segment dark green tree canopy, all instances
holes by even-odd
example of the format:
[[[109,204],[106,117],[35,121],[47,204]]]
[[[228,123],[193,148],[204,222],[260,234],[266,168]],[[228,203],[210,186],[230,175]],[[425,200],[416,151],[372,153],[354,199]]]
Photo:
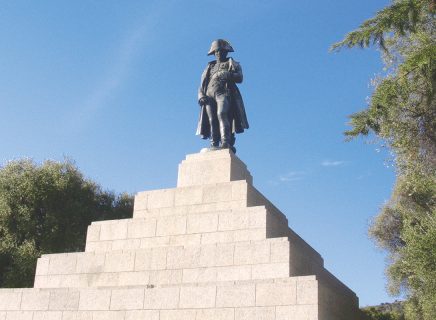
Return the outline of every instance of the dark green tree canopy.
[[[10,162],[0,168],[0,287],[11,287],[32,286],[36,263],[36,259],[43,253],[53,253],[79,251],[84,249],[87,226],[93,221],[98,220],[126,218],[131,217],[133,209],[133,200],[131,196],[126,194],[116,195],[112,192],[103,191],[101,187],[91,180],[84,178],[76,166],[70,161],[59,162],[47,161],[40,165],[30,160],[19,160]]]

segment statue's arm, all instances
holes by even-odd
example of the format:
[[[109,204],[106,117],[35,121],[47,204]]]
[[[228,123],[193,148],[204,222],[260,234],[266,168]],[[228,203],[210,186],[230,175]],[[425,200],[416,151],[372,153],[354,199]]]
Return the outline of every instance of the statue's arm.
[[[209,66],[207,67],[206,67],[202,74],[201,78],[201,82],[198,91],[198,100],[199,104],[203,104],[200,102],[205,99],[206,99],[205,87],[205,83],[208,70]]]
[[[239,63],[234,61],[232,61],[231,73],[232,79],[235,83],[241,83],[243,80],[243,76],[242,69]]]

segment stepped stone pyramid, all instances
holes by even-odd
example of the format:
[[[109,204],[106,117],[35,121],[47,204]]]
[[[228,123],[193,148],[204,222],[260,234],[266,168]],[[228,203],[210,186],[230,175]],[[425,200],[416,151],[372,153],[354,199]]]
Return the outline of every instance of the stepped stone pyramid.
[[[189,155],[179,166],[177,188],[140,192],[135,196],[133,219],[93,222],[88,228],[85,252],[42,255],[38,260],[34,288],[0,290],[0,320],[107,320],[261,320],[358,320],[358,297],[324,268],[322,257],[289,227],[285,216],[257,190],[253,187],[252,178],[244,163],[227,149]]]

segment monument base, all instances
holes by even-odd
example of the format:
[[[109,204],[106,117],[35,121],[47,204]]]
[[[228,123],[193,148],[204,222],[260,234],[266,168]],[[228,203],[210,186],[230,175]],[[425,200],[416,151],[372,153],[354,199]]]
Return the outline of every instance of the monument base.
[[[350,320],[359,318],[358,297],[325,269],[322,257],[308,244],[289,228],[286,217],[258,191],[253,187],[252,178],[244,163],[227,149],[190,155],[180,164],[177,188],[140,192],[135,197],[133,219],[94,222],[88,228],[85,252],[44,255],[38,259],[34,287],[30,289],[0,289],[0,320],[23,319],[35,320],[42,319],[118,319],[126,320],[135,319],[178,320],[182,319],[233,320],[257,319],[294,320]]]

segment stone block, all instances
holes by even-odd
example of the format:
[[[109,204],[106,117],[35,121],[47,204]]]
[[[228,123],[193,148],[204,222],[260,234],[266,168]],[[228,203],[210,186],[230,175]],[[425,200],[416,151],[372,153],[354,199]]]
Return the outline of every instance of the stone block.
[[[122,240],[117,240],[111,241],[111,251],[120,250],[130,250],[139,249],[141,246],[141,239],[124,239]]]
[[[252,276],[251,271],[251,266],[246,265],[248,266],[233,266],[223,267],[217,268],[217,281],[231,281],[250,280]]]
[[[220,213],[219,218],[219,224],[218,229],[219,231],[248,229],[259,228],[266,229],[266,217],[267,213],[266,213],[265,209],[251,210],[246,210],[242,211],[241,209],[230,212],[226,212]],[[258,208],[263,208],[262,206]]]
[[[167,264],[167,248],[163,247],[151,248],[153,249],[141,250],[137,251],[135,257],[135,271],[154,270],[158,270],[165,269]]]
[[[233,231],[226,231],[222,232],[215,232],[203,234],[201,236],[201,245],[208,244],[224,243],[229,242],[235,242],[235,236]]]
[[[89,225],[87,229],[87,232],[86,241],[98,241],[100,238],[100,225],[98,224],[94,224]]]
[[[215,308],[211,309],[198,309],[196,315],[196,320],[235,320],[234,313],[235,313],[233,308]]]
[[[14,292],[13,289],[0,289],[0,310],[4,311],[13,310],[19,310],[21,302],[22,292],[18,291],[19,292]]]
[[[235,244],[234,263],[238,265],[248,264],[252,264],[269,263],[270,257],[270,243],[265,241],[265,242],[252,243],[244,244],[246,243],[239,244]]]
[[[265,208],[266,207],[260,206],[262,207],[254,207],[259,209],[255,210],[257,211],[251,212],[249,214],[249,227],[252,228],[266,228],[267,224],[267,220],[268,214]]]
[[[271,245],[271,261],[272,263],[283,262],[289,262],[290,260],[290,245],[289,241],[284,241],[280,242],[272,242]]]
[[[37,263],[35,275],[46,275],[48,274],[50,259],[49,257],[43,255],[41,258],[38,258]]]
[[[125,318],[125,311],[96,311],[98,312],[93,312],[93,320],[124,320]]]
[[[179,270],[164,270],[150,271],[150,281],[149,279],[150,284],[168,285],[171,284],[180,284],[182,281],[182,271],[181,269]]]
[[[128,222],[127,226],[128,238],[137,238],[154,237],[156,234],[156,219],[151,218],[149,219],[133,219]]]
[[[167,254],[167,269],[173,269],[194,268],[200,266],[200,261],[201,247],[169,247]]]
[[[143,210],[147,210],[147,205],[148,193],[146,192],[141,192],[137,194],[136,194],[134,198],[134,212]]]
[[[232,200],[242,200],[246,201],[247,197],[248,185],[247,181],[243,180],[238,180],[240,181],[232,181],[230,187],[231,185],[232,196]]]
[[[154,247],[165,246],[169,244],[170,242],[170,237],[168,236],[165,236],[161,237],[157,237],[147,238],[141,239],[140,248],[150,248]]]
[[[255,284],[237,284],[235,285],[227,285],[217,286],[216,307],[242,307],[255,306]]]
[[[148,320],[159,320],[159,311],[157,310],[134,310],[130,311],[126,311],[125,316],[125,320],[137,320],[141,319]]]
[[[80,291],[79,306],[79,310],[109,310],[110,303],[111,297],[111,291],[102,289],[88,289]]]
[[[208,203],[188,206],[186,209],[189,214],[212,212],[223,211],[228,210],[245,208],[246,206],[246,201],[244,200],[231,200],[233,201],[222,202],[212,203]]]
[[[44,312],[34,312],[32,320],[62,320],[62,312],[60,311],[48,311]]]
[[[195,287],[182,287],[180,293],[179,308],[211,308],[215,306],[216,290],[216,286],[199,286]]]
[[[126,239],[127,237],[127,219],[123,219],[125,220],[109,221],[104,221],[106,222],[100,224],[100,240],[111,240]]]
[[[160,190],[155,190],[146,192],[147,194],[147,208],[148,210],[157,208],[172,207],[174,206],[175,196],[175,190],[177,189],[164,189]]]
[[[219,243],[217,244],[213,244],[205,245],[201,246],[200,264],[202,267],[211,266],[232,266],[234,263],[233,256],[234,258],[234,244]]]
[[[175,206],[181,206],[194,205],[203,203],[203,187],[198,186],[200,187],[195,187],[177,188],[175,192]]]
[[[85,251],[88,252],[104,252],[112,250],[112,241],[100,241],[96,242],[87,242],[86,245]]]
[[[227,150],[221,150],[219,151],[209,152],[192,155],[188,155],[184,161],[179,166],[177,187],[196,185],[203,185],[241,180],[246,180],[252,183],[252,178],[245,165],[242,161],[232,154]]]
[[[176,287],[169,287],[165,288],[163,287],[161,288],[149,289],[145,289],[144,305],[143,308],[146,309],[177,309],[179,301],[179,294],[180,288]]]
[[[112,292],[110,307],[111,310],[125,310],[142,309],[144,302],[144,289],[113,289]]]
[[[239,230],[233,231],[233,241],[237,242],[244,241],[251,241],[266,240],[266,236],[265,229],[263,228],[255,228],[257,229]]]
[[[74,288],[81,287],[87,287],[88,285],[88,279],[86,274],[71,274],[67,275],[60,275],[59,278],[59,287],[63,288],[70,287]]]
[[[78,273],[95,273],[102,272],[104,267],[105,261],[105,254],[103,253],[82,253],[77,255],[77,260],[75,272]]]
[[[184,269],[183,271],[182,282],[185,283],[194,283],[215,282],[217,279],[217,272],[216,268],[210,267],[206,268],[202,268]]]
[[[297,295],[296,280],[291,282],[281,283],[260,283],[256,284],[256,306],[266,306],[289,305],[295,305],[297,300]]]
[[[224,202],[233,200],[232,197],[232,188],[231,183],[224,183],[222,184],[217,184],[205,185],[203,188],[203,203],[220,202]]]
[[[160,313],[160,319],[158,320],[192,320],[196,318],[196,310],[161,310]]]
[[[55,288],[60,287],[62,275],[49,275],[47,276],[36,276],[35,278],[34,287],[37,288]]]
[[[6,320],[32,320],[33,316],[33,312],[31,311],[8,311],[6,315]]]
[[[124,286],[129,286],[148,285],[150,282],[150,276],[149,272],[145,271],[140,271],[142,272],[125,272],[119,273],[119,277],[118,283],[123,285]]]
[[[92,320],[92,312],[90,311],[64,311],[62,316],[62,320]]]
[[[117,273],[105,273],[89,274],[85,275],[87,279],[88,286],[91,287],[105,287],[116,286],[120,284],[119,278],[124,273],[120,272],[115,272]]]
[[[50,297],[50,291],[28,290],[22,292],[21,310],[48,310]]]
[[[78,308],[80,295],[79,291],[57,290],[52,290],[50,293],[49,310],[77,310]]]
[[[195,233],[199,233],[212,232],[217,231],[218,227],[218,214],[215,213],[211,214],[202,214],[188,215],[187,220],[187,233],[190,234]]]
[[[166,217],[163,217],[157,220],[156,236],[164,236],[175,235],[186,234],[186,216],[170,216]]]
[[[218,230],[220,231],[224,231],[242,229],[249,228],[249,224],[250,218],[248,214],[244,213],[238,214],[233,213],[235,212],[224,212],[219,214],[219,221]]]
[[[282,278],[289,277],[289,263],[285,263],[263,264],[252,265],[252,279],[261,279]]]
[[[201,234],[188,234],[186,235],[176,235],[170,236],[169,240],[169,244],[172,245],[177,246],[193,246],[200,245],[201,241]]]
[[[300,278],[297,282],[297,304],[318,304],[318,281],[314,280],[300,280]]]
[[[131,251],[125,252],[108,252],[105,259],[104,272],[114,272],[129,271],[133,271],[134,269],[135,257],[135,253]]]
[[[49,262],[48,274],[70,274],[75,273],[77,255],[75,254],[69,254],[65,253],[63,254],[55,254],[49,255],[50,263]]]
[[[250,307],[246,308],[235,308],[235,320],[275,320],[275,308],[273,307]]]
[[[276,306],[276,320],[318,320],[318,305],[292,305],[290,306]]]

